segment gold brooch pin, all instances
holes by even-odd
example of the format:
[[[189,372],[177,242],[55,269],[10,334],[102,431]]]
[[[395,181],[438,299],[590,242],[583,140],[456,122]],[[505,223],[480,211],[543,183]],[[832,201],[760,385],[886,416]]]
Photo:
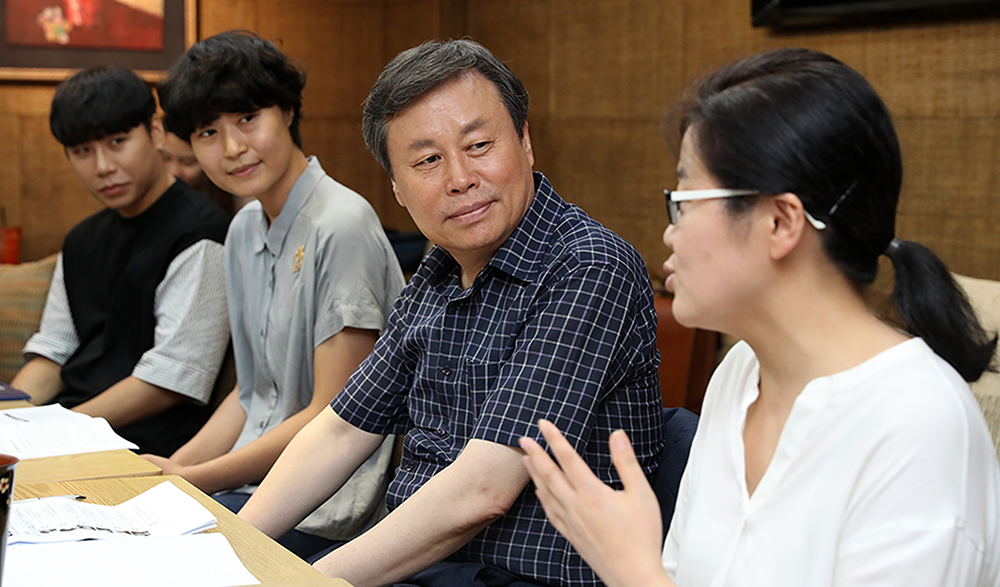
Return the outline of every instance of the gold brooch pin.
[[[293,273],[297,272],[301,269],[302,263],[304,256],[304,245],[300,245],[296,252],[294,256],[293,269]]]

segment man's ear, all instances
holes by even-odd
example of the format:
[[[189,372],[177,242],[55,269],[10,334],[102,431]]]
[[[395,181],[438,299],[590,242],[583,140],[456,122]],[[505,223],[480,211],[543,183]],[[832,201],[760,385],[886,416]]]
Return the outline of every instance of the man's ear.
[[[396,200],[401,207],[406,208],[406,205],[404,201],[401,196],[396,183],[395,180],[391,180],[392,189],[395,196]]]
[[[529,126],[527,121],[525,121],[522,131],[522,136],[521,143],[527,154],[530,166],[534,166],[534,158],[529,130]]]
[[[784,193],[771,198],[771,205],[768,209],[770,226],[770,245],[771,255],[774,260],[782,259],[792,252],[799,244],[810,225],[806,219],[804,206],[797,195],[790,193]]]

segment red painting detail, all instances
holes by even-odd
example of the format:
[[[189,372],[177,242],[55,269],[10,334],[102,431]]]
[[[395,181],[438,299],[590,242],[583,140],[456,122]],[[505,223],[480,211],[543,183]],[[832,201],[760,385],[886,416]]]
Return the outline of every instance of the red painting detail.
[[[163,49],[163,18],[125,5],[113,0],[6,0],[6,44],[38,47],[69,47],[159,51]]]

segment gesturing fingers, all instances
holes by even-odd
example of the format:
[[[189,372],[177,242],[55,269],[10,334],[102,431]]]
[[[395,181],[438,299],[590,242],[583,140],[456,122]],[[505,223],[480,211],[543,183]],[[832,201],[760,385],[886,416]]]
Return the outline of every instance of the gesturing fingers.
[[[604,488],[604,484],[600,480],[593,472],[589,466],[570,444],[554,424],[545,420],[539,420],[539,428],[563,472],[568,483],[576,490]]]
[[[623,430],[617,430],[611,434],[609,441],[612,461],[621,479],[625,491],[634,491],[649,487],[648,482],[627,435]]]
[[[521,438],[519,444],[525,453],[524,464],[535,486],[535,493],[547,515],[557,529],[561,532],[565,531],[564,517],[565,509],[560,497],[566,498],[573,490],[566,481],[563,472],[541,447],[537,442],[528,438]]]

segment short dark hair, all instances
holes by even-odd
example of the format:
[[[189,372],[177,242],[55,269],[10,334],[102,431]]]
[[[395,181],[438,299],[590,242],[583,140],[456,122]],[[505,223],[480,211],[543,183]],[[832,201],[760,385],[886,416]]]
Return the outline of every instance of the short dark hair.
[[[298,67],[272,43],[249,31],[233,30],[215,35],[196,43],[178,60],[158,89],[161,105],[165,113],[165,127],[187,142],[197,129],[212,123],[223,113],[244,113],[274,106],[293,112],[293,119],[289,128],[293,142],[301,149],[302,144],[299,126],[301,118],[302,94],[306,81],[305,71]]]
[[[149,130],[156,108],[155,101],[150,86],[131,70],[118,67],[97,67],[84,70],[63,81],[58,87],[53,99],[49,118],[51,132],[64,147],[72,147],[114,134],[128,132],[142,123]]]
[[[481,45],[471,40],[429,41],[400,53],[383,69],[365,101],[362,125],[365,142],[376,159],[392,177],[392,171],[387,148],[387,124],[400,112],[426,93],[470,72],[478,72],[495,86],[516,130],[519,138],[523,138],[523,130],[528,114],[529,95],[523,84],[505,64]]]
[[[967,299],[936,255],[920,244],[895,238],[896,211],[902,182],[902,157],[890,112],[870,84],[858,72],[827,54],[801,49],[779,49],[734,62],[716,71],[701,83],[696,98],[681,109],[680,133],[693,132],[694,145],[701,161],[723,188],[754,189],[764,194],[794,193],[807,211],[828,225],[819,233],[824,251],[846,277],[859,288],[874,281],[882,253],[890,257],[896,274],[893,299],[910,333],[922,337],[933,350],[952,365],[968,381],[975,381],[990,365],[998,338],[981,327]],[[757,198],[730,198],[725,203],[731,214],[740,215],[754,206]]]

